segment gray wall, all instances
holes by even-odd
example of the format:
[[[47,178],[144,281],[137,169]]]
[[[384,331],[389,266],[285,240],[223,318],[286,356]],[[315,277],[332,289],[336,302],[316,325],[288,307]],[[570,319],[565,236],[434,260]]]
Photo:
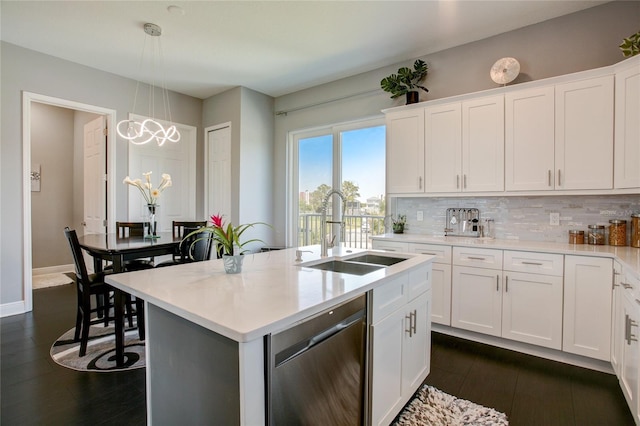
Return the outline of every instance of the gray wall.
[[[243,87],[237,87],[205,100],[203,106],[203,127],[207,127],[231,122],[231,154],[232,158],[231,175],[231,202],[232,210],[230,219],[234,224],[256,222],[273,223],[272,214],[274,210],[273,199],[274,121],[273,97]],[[242,235],[248,239],[259,238],[269,245],[273,245],[272,228],[260,226],[249,230]],[[205,212],[207,218],[216,212]]]
[[[23,178],[22,161],[22,93],[26,91],[35,93],[116,110],[118,120],[126,117],[132,105],[135,88],[135,81],[16,46],[2,41],[0,45],[1,65],[1,133],[0,194],[2,209],[2,220],[0,224],[0,304],[6,304],[23,300],[23,219],[22,182]],[[171,92],[170,97],[173,121],[198,127],[198,142],[202,142],[202,100]],[[116,148],[117,166],[116,181],[120,183],[127,173],[128,144],[118,139]],[[124,185],[116,184],[117,219],[127,217],[127,189]],[[198,193],[202,193],[202,164],[198,171]],[[144,104],[134,113],[145,114],[149,111]]]
[[[616,1],[596,7],[423,57],[431,69],[424,84],[431,90],[428,94],[421,94],[421,100],[431,100],[498,87],[489,77],[489,70],[495,61],[506,56],[516,57],[521,65],[521,74],[513,84],[611,65],[624,59],[618,47],[623,38],[635,33],[640,29],[640,1]],[[381,114],[382,109],[402,105],[404,100],[391,100],[386,92],[377,91],[381,79],[396,71],[401,66],[410,66],[414,58],[404,62],[280,97],[276,98],[275,110],[280,111],[373,90],[373,93],[293,112],[275,118],[275,157],[274,216],[279,238],[283,237],[285,227],[286,189],[285,183],[287,134],[292,131]]]

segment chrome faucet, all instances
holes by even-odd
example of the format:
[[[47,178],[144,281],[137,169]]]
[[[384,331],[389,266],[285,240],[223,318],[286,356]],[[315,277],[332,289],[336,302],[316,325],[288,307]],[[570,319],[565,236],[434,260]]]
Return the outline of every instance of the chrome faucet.
[[[326,257],[328,254],[328,247],[333,247],[335,239],[335,235],[334,234],[330,242],[327,240],[327,236],[325,235],[327,223],[332,224],[341,224],[341,241],[344,241],[345,217],[347,197],[339,190],[335,189],[331,189],[326,195],[323,201],[321,209],[321,256]],[[342,200],[342,221],[327,221],[326,216],[328,204],[331,197],[334,194],[339,196]]]

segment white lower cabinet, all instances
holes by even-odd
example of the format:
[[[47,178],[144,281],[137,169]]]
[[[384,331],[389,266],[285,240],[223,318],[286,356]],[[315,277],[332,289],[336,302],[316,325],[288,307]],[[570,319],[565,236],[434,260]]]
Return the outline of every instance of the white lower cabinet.
[[[623,309],[625,332],[622,353],[622,361],[619,379],[622,390],[629,405],[631,411],[637,424],[640,424],[640,376],[640,346],[639,342],[640,330],[640,302],[634,297],[630,291],[625,291],[622,305]]]
[[[451,326],[459,328],[495,336],[501,336],[502,284],[502,271],[464,266],[458,266],[454,264],[452,278],[452,297]]]
[[[472,331],[555,349],[561,349],[562,339],[563,256],[553,254],[507,251],[468,248],[462,249],[454,248],[453,286],[452,299],[452,326]],[[494,269],[455,265],[473,263],[490,267]]]
[[[436,256],[432,265],[432,299],[431,322],[447,326],[451,325],[451,256],[452,250],[451,246],[417,243],[409,243],[409,252]]]
[[[566,255],[565,260],[564,294],[563,337],[562,351],[610,362],[611,358],[611,336],[613,259],[584,256]]]
[[[427,376],[430,368],[431,334],[430,310],[431,298],[430,284],[431,278],[431,264],[411,272],[391,282],[373,290],[371,328],[371,359],[372,365],[371,390],[371,425],[389,425],[415,392]]]
[[[640,299],[640,278],[627,273],[618,272],[620,264],[615,271],[617,273],[614,300],[614,332],[612,356],[612,365],[615,359],[614,369],[618,378],[623,393],[636,423],[640,426]]]
[[[502,337],[518,341],[559,350],[562,348],[563,255],[515,251],[504,251],[504,280],[502,310]]]

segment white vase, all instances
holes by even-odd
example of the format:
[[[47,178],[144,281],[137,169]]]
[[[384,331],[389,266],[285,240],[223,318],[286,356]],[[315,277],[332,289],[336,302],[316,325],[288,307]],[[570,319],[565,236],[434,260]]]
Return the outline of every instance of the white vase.
[[[229,274],[233,274],[242,272],[242,266],[244,258],[244,255],[229,255],[223,254],[222,257],[224,265],[225,272]]]

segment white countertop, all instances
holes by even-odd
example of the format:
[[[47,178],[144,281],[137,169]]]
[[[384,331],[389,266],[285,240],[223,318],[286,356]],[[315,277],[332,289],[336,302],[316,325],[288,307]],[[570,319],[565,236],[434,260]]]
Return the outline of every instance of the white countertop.
[[[433,236],[418,234],[388,234],[373,236],[373,240],[390,241],[458,246],[474,247],[494,249],[529,251],[588,256],[605,257],[616,259],[621,262],[624,268],[634,272],[636,276],[640,277],[640,248],[626,246],[622,247],[603,245],[575,244],[532,241],[461,237],[445,236]]]
[[[170,312],[238,342],[246,342],[283,329],[307,317],[365,292],[388,281],[395,275],[418,267],[433,260],[433,256],[426,255],[402,254],[407,260],[362,276],[352,275],[301,267],[295,260],[295,248],[248,255],[244,260],[243,272],[239,274],[228,274],[224,272],[222,260],[214,260],[106,276],[106,282],[133,295]],[[311,251],[302,254],[303,263],[321,259],[319,245],[298,248]],[[349,256],[372,250],[335,248],[329,250],[329,257]]]

